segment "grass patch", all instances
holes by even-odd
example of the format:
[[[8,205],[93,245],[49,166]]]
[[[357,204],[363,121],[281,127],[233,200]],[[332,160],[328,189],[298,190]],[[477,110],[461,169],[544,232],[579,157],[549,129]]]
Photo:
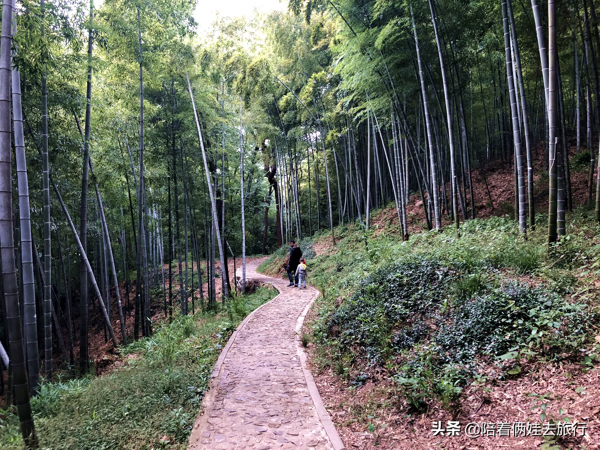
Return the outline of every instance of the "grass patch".
[[[571,157],[570,166],[571,170],[575,172],[584,172],[589,171],[590,164],[591,160],[591,155],[589,150],[584,150],[576,154]]]
[[[150,337],[135,342],[122,349],[122,356],[130,358],[125,366],[106,376],[46,384],[32,402],[37,432],[41,448],[92,448],[96,449],[115,448],[132,449],[171,448],[185,448],[208,384],[213,366],[222,348],[238,324],[248,313],[278,294],[272,288],[260,288],[253,294],[232,300],[229,307],[217,313],[203,313],[177,318],[173,323],[164,325]],[[23,445],[16,416],[10,411],[0,411],[0,449],[22,449]]]

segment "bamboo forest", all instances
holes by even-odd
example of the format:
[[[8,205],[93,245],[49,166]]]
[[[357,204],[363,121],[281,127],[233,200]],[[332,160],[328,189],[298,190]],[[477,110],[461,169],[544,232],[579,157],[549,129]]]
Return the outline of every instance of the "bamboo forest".
[[[454,448],[600,449],[600,2],[592,0],[225,0],[2,0],[0,63],[0,449],[409,449]]]

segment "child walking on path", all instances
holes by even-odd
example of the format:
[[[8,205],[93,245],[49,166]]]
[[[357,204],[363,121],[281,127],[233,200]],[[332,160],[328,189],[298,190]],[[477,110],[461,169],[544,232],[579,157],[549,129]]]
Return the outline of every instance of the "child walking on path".
[[[297,267],[295,275],[298,279],[298,283],[297,287],[300,288],[304,287],[306,290],[306,280],[307,266],[304,258],[301,258],[300,261],[299,265]]]

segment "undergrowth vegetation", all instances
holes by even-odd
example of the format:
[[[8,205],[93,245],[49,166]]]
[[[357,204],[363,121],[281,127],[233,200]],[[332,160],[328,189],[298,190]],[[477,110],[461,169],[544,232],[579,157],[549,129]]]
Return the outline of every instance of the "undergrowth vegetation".
[[[594,280],[600,273],[599,227],[584,209],[574,212],[568,235],[548,252],[545,243],[545,217],[539,214],[540,231],[529,232],[528,241],[520,237],[514,221],[504,217],[468,221],[461,226],[459,238],[452,229],[415,235],[404,243],[386,229],[373,229],[366,233],[357,225],[340,226],[336,231],[338,245],[319,254],[308,265],[308,282],[317,286],[323,295],[317,302],[317,318],[310,325],[313,333],[308,339],[316,344],[314,361],[322,368],[329,367],[355,387],[383,373],[393,385],[397,406],[412,411],[425,411],[436,401],[448,410],[459,408],[461,392],[474,380],[493,383],[523,375],[530,364],[568,360],[590,365],[596,361],[591,330],[598,317]],[[276,256],[265,263],[263,268],[276,266]]]
[[[181,317],[155,331],[153,336],[132,343],[120,351],[125,365],[109,374],[101,377],[42,384],[39,394],[33,398],[32,405],[41,447],[54,449],[81,448],[99,449],[118,448],[129,449],[172,448],[185,448],[209,381],[213,366],[224,345],[241,320],[250,312],[276,295],[273,288],[260,288],[253,294],[231,300],[229,306],[216,313],[199,313]],[[17,416],[6,411],[0,411],[0,449],[23,449]]]

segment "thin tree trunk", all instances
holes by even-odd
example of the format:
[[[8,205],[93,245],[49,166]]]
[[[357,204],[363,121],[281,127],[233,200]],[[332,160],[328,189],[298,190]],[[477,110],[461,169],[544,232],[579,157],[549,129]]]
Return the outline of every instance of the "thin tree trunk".
[[[226,204],[225,200],[226,196],[225,183],[225,154],[226,156],[225,147],[225,119],[222,128],[222,143],[221,188],[221,223],[222,241],[226,243]],[[229,291],[231,291],[227,252],[225,251],[224,259],[225,263],[224,272],[224,281],[227,285]],[[221,103],[223,120],[225,118],[224,99],[224,82],[222,82],[222,91],[223,99]]]
[[[188,216],[187,212],[188,208],[187,199],[187,195],[186,178],[184,161],[183,156],[183,147],[181,147],[181,156],[182,170],[185,173],[182,173],[182,177],[184,193],[184,203],[183,207],[184,219],[184,229],[185,249],[185,253],[184,257],[185,261],[185,267],[184,290],[182,300],[183,304],[182,309],[185,315],[187,315],[189,311],[188,298],[188,260],[189,256],[188,231]],[[223,272],[223,276],[225,276],[225,272]]]
[[[51,227],[50,222],[51,218],[48,173],[49,168],[48,155],[48,118],[47,97],[46,80],[44,72],[41,77],[42,97],[42,158],[43,174],[42,178],[43,202],[44,232],[44,268],[46,284],[43,287],[44,343],[44,367],[47,380],[52,380],[53,369],[52,364],[52,333],[51,308],[52,285],[51,284]],[[45,14],[45,0],[41,0],[40,4],[43,17]],[[42,27],[42,36],[45,35],[44,27]]]
[[[97,183],[94,178],[94,184],[100,215],[105,242],[107,247],[106,249],[106,253],[108,257],[106,264],[110,263],[110,267],[113,275],[113,283],[115,287],[115,292],[117,301],[119,318],[120,318],[120,325],[122,336],[122,342],[124,346],[127,342],[125,325],[125,321],[123,313],[122,304],[119,286],[113,252],[106,219],[102,202]],[[109,309],[110,301],[109,292],[107,292],[107,309]],[[90,158],[90,167],[93,177],[95,178],[91,161]],[[108,279],[108,272],[106,276]]]
[[[323,134],[323,130],[319,120],[319,128],[323,150],[324,164],[326,179],[328,202],[329,215],[330,229],[332,236],[332,242],[335,247],[336,243],[335,236],[333,225],[333,217],[331,195],[330,180],[329,176],[327,159],[327,155],[325,145],[325,138]]]
[[[198,135],[203,157],[209,193],[211,204],[212,216],[217,235],[217,239],[220,255],[221,263],[221,267],[224,268],[224,252],[220,234],[215,200],[210,179],[210,173],[208,168],[208,164],[199,119],[196,110],[191,84],[188,75],[186,74],[187,81],[197,127]],[[223,299],[229,298],[229,294],[226,283],[224,285],[223,294]]]
[[[162,288],[163,292],[164,306],[165,319],[168,313],[167,308],[166,283],[165,279],[164,260],[164,241],[162,223],[162,219],[160,214],[160,210],[158,210],[158,218],[157,233],[159,241],[159,261],[161,273]],[[193,272],[192,277],[193,279]]]
[[[578,155],[580,153],[581,145],[581,115],[580,111],[581,83],[581,79],[579,67],[579,60],[577,40],[576,33],[573,31],[574,57],[575,83],[576,84],[575,91],[575,97],[576,95],[575,104],[576,112],[575,116],[576,128],[576,151]]]
[[[136,293],[140,299],[140,311],[142,315],[142,319],[141,323],[143,336],[149,336],[151,333],[151,324],[149,314],[150,309],[149,300],[149,283],[147,266],[148,260],[148,255],[145,220],[145,185],[144,162],[144,95],[143,72],[143,61],[140,10],[137,6],[138,36],[139,70],[140,123],[139,150],[139,180],[140,178],[138,197],[138,247],[139,249],[137,261],[137,286]],[[141,280],[143,270],[144,274],[144,280],[143,287]]]
[[[509,22],[507,10],[507,0],[502,0],[502,8],[506,63],[507,78],[509,93],[512,122],[514,146],[517,176],[518,192],[518,218],[520,230],[523,235],[526,235],[527,224],[526,215],[526,195],[524,183],[523,164],[521,148],[521,140],[519,123],[518,118],[518,106],[516,102],[515,82],[513,74],[513,60],[511,52]]]
[[[244,194],[244,150],[243,127],[242,117],[243,107],[243,102],[240,105],[240,188],[241,210],[242,240],[242,267],[241,290],[242,294],[246,294],[246,240],[245,217]]]
[[[520,52],[518,44],[517,34],[512,7],[512,0],[507,0],[507,10],[510,22],[512,40],[514,53],[515,66],[520,94],[522,112],[523,126],[526,150],[527,174],[527,190],[529,213],[529,222],[531,229],[535,229],[534,186],[533,159],[531,144],[531,136],[529,126],[527,103],[525,93],[525,88],[522,70]]]
[[[66,219],[73,234],[77,245],[81,254],[86,271],[89,277],[96,295],[98,298],[102,314],[111,339],[115,347],[118,345],[113,330],[107,311],[103,302],[101,293],[97,283],[89,261],[81,240],[72,221],[65,204],[55,183],[50,179]]]
[[[75,365],[74,353],[73,330],[71,306],[71,298],[70,287],[67,275],[67,269],[63,257],[62,244],[60,236],[60,227],[57,227],[58,249],[59,263],[62,269],[63,281],[65,287],[66,303],[66,317],[70,350],[69,355],[69,360],[70,372]]]
[[[596,184],[596,192],[595,213],[595,217],[596,221],[600,222],[600,135],[599,137],[598,162],[598,166]],[[590,153],[592,153],[592,150],[590,150]]]
[[[65,359],[67,358],[66,352],[66,348],[64,342],[60,333],[60,327],[57,314],[51,301],[50,305],[51,311],[51,320],[54,321],[54,328],[56,332],[58,340],[58,344],[61,352]],[[35,260],[36,266],[37,271],[35,272],[38,276],[38,285],[43,287],[45,283],[45,279],[44,275],[43,268],[35,243],[32,238],[31,245],[32,243],[32,254],[35,255]],[[56,292],[55,294],[57,297],[58,295]]]
[[[176,251],[175,249],[178,262],[178,272],[177,277],[179,281],[180,313],[185,316],[184,303],[183,273],[182,251],[181,250],[182,245],[181,240],[179,206],[179,197],[177,177],[177,165],[178,165],[175,145],[172,149],[173,153],[173,162],[174,196],[175,218],[175,227],[176,231],[175,235]]]
[[[26,156],[24,142],[22,111],[20,74],[17,68],[12,67],[12,91],[14,126],[14,136],[19,202],[20,230],[23,292],[23,316],[27,363],[27,368],[31,392],[35,393],[38,389],[40,372],[35,294],[35,282],[33,264],[30,208]],[[13,36],[16,31],[13,26]]]
[[[456,200],[456,194],[457,183],[455,165],[454,143],[451,106],[448,87],[444,65],[443,54],[436,21],[434,8],[432,0],[428,0],[431,12],[432,21],[434,28],[441,67],[441,71],[443,83],[446,108],[448,131],[448,141],[450,152],[451,189],[453,213],[456,229],[459,230],[459,225],[458,206]]]
[[[549,83],[548,96],[549,145],[549,205],[548,228],[548,240],[549,244],[556,242],[557,238],[557,181],[556,152],[556,91],[557,79],[556,70],[557,66],[555,49],[556,45],[555,14],[555,9],[554,0],[548,0],[548,21],[549,43],[548,62],[549,70],[548,79]]]
[[[542,22],[538,4],[537,5],[537,0],[531,0],[533,14],[536,30],[536,35],[540,57],[542,73],[544,84],[544,88],[546,104],[546,108],[548,108],[549,96],[549,61],[548,50],[546,47],[545,42]]]
[[[264,214],[264,221],[263,238],[262,251],[264,255],[267,255],[268,227],[269,229],[269,212],[270,208],[271,198],[273,188],[270,184],[268,195],[265,202],[266,204]],[[234,273],[234,281],[236,276]],[[310,212],[310,205],[309,207],[309,214]],[[310,194],[310,187],[309,192]]]
[[[110,259],[111,268],[113,275],[113,281],[116,288],[116,294],[122,334],[123,344],[126,344],[125,322],[122,308],[122,304],[113,253],[105,214],[92,162],[88,152],[89,171],[91,172],[93,182],[100,215],[103,239],[106,239],[107,246],[107,250],[109,254],[109,260],[106,261],[107,265]],[[75,114],[75,118],[81,137],[85,140],[77,117]],[[107,300],[107,308],[110,317],[110,305],[108,297]],[[133,171],[135,181],[135,170],[134,173]],[[106,274],[108,278],[108,270]]]
[[[173,280],[172,271],[173,249],[172,217],[171,198],[171,178],[169,174],[168,179],[168,219],[169,221],[168,232],[169,250],[167,264],[168,262],[168,273],[169,287],[168,296],[169,312],[169,316],[172,320],[173,310],[173,303],[172,286]]]
[[[366,198],[366,213],[365,230],[369,230],[370,210],[370,201],[371,179],[371,132],[370,119],[370,115],[368,112],[367,117],[367,175]]]
[[[436,230],[441,230],[441,225],[440,208],[439,203],[437,183],[436,165],[432,132],[431,127],[428,99],[423,72],[419,45],[417,31],[412,10],[411,7],[411,16],[416,49],[422,98],[429,151],[429,157],[431,178],[430,189],[432,195],[434,211],[434,220]]]
[[[81,373],[86,373],[89,369],[89,351],[88,340],[89,318],[88,279],[88,271],[84,262],[84,255],[87,250],[87,214],[88,210],[87,206],[88,184],[89,151],[91,123],[92,63],[93,41],[93,33],[92,24],[94,11],[93,10],[93,0],[90,0],[90,15],[88,45],[88,63],[86,97],[86,107],[84,141],[84,147],[82,177],[81,203],[80,212],[80,240],[82,251],[80,269],[80,341],[79,364]]]

